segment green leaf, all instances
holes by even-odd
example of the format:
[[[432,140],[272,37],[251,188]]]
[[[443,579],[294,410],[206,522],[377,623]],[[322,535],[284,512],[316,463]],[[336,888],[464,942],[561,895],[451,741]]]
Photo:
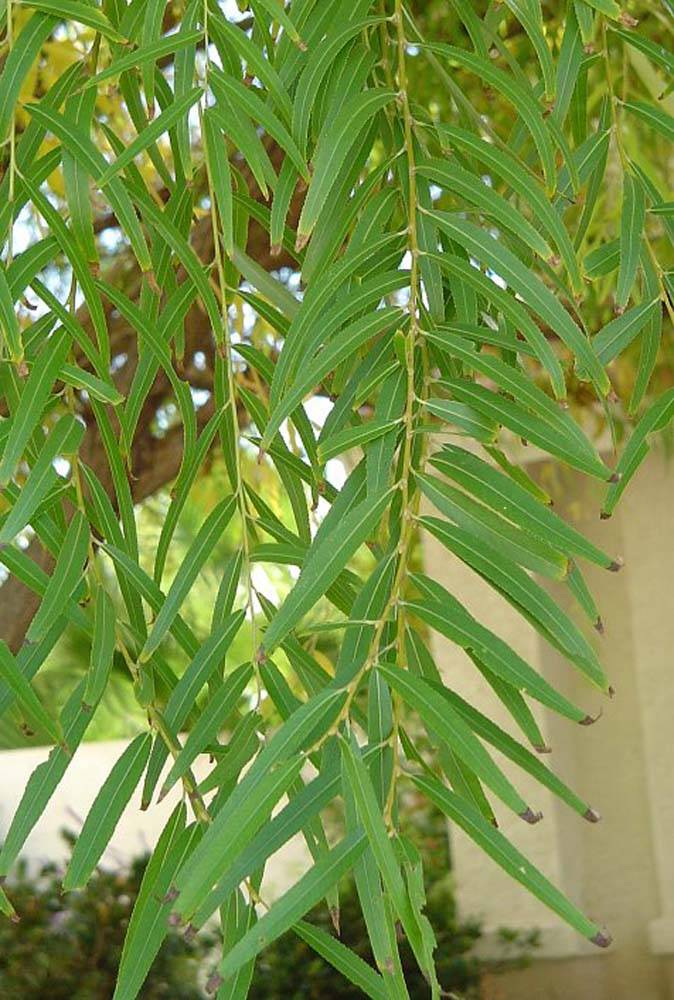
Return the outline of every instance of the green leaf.
[[[253,958],[267,945],[293,926],[300,917],[305,915],[346,872],[350,870],[365,848],[366,842],[364,833],[360,831],[349,834],[308,870],[235,945],[225,956],[219,966],[219,975],[225,979],[234,974],[240,967]]]
[[[625,101],[623,107],[628,111],[635,115],[669,141],[674,141],[674,117],[659,108],[641,101]]]
[[[636,426],[616,466],[617,481],[609,487],[602,511],[602,518],[611,516],[619,499],[634,475],[637,469],[649,451],[648,436],[652,433],[663,429],[670,421],[674,415],[674,389],[669,389],[651,404]]]
[[[123,811],[127,805],[140,779],[149,755],[151,744],[151,734],[145,733],[138,735],[126,748],[101,786],[85,821],[81,832],[76,842],[63,882],[64,891],[81,888],[87,883],[102,854],[108,845]]]
[[[6,519],[0,528],[0,545],[9,543],[24,529],[47,494],[61,480],[53,465],[55,458],[64,455],[76,455],[84,434],[84,426],[70,414],[62,416],[46,438],[37,458],[21,488],[19,495]]]
[[[178,780],[184,775],[198,754],[203,752],[223,728],[224,723],[235,708],[252,675],[252,664],[245,663],[235,670],[215,692],[207,703],[190,732],[184,745],[176,757],[161,789],[160,800],[164,797]]]
[[[5,269],[0,266],[0,325],[7,347],[10,359],[17,364],[23,359],[23,348],[20,329],[17,316],[15,312],[13,297],[9,286]]]
[[[588,716],[574,706],[558,692],[505,642],[471,616],[451,594],[438,584],[419,574],[414,574],[411,579],[421,591],[422,598],[405,600],[405,606],[427,624],[469,652],[500,678],[521,692],[535,698],[553,710],[578,722],[587,722]]]
[[[98,181],[101,187],[105,187],[110,181],[114,177],[159,138],[179,121],[201,97],[203,93],[201,87],[196,87],[187,94],[177,99],[164,111],[149,122],[142,131],[106,169]]]
[[[64,604],[73,594],[82,578],[90,540],[90,526],[81,511],[76,511],[71,520],[61,549],[39,608],[28,629],[25,637],[30,641],[36,641],[42,637],[55,619],[61,615]]]
[[[29,19],[8,53],[0,77],[0,139],[4,142],[9,132],[11,123],[16,111],[20,90],[27,75],[41,50],[44,43],[50,36],[57,22],[55,18],[39,13]],[[52,14],[56,11],[47,9],[47,14]],[[45,3],[45,7],[49,8],[50,4]]]
[[[204,145],[209,174],[214,191],[221,225],[221,230],[225,251],[231,256],[234,246],[233,201],[231,172],[227,153],[220,130],[215,123],[211,109],[206,109],[203,115]]]
[[[433,476],[417,473],[416,478],[423,493],[441,513],[472,534],[480,541],[495,549],[502,551],[505,556],[532,571],[553,579],[561,580],[566,576],[570,563],[566,556],[527,532],[505,520],[499,514],[477,502],[468,495]]]
[[[441,125],[439,129],[441,136],[451,144],[456,145],[467,154],[473,156],[496,176],[501,178],[507,185],[530,205],[536,222],[543,230],[558,250],[570,277],[573,289],[577,294],[583,287],[573,246],[559,214],[554,208],[547,194],[534,176],[526,170],[510,152],[481,139],[472,133],[458,127]]]
[[[445,787],[434,777],[425,774],[411,776],[416,787],[427,796],[512,878],[519,882],[581,934],[600,947],[607,947],[611,942],[610,937],[595,924],[587,918],[526,859],[502,834],[486,821],[473,806]]]
[[[341,521],[338,530],[317,538],[307,554],[299,578],[294,587],[271,622],[264,636],[262,647],[264,653],[270,653],[326,591],[355,552],[368,538],[391,500],[393,491],[389,490],[377,498],[371,497],[359,504]]]
[[[21,0],[23,4],[65,20],[73,20],[94,29],[112,42],[122,43],[127,40],[115,30],[106,16],[97,8],[79,0]]]
[[[553,256],[552,250],[531,223],[509,202],[499,194],[483,180],[451,160],[447,162],[431,159],[418,165],[417,172],[440,185],[457,200],[462,199],[477,207],[480,211],[517,236],[537,254],[547,260]]]
[[[335,175],[344,162],[355,143],[361,129],[388,104],[396,97],[395,93],[389,90],[375,89],[358,95],[346,103],[334,120],[327,125],[321,133],[313,159],[313,174],[299,220],[297,233],[299,249],[307,243],[314,229],[320,212],[335,182]]]
[[[200,831],[198,826],[185,827],[186,805],[181,802],[175,808],[161,834],[145,870],[125,937],[113,1000],[135,1000],[167,932],[170,903],[165,897],[177,869],[182,863],[198,838]]]
[[[0,678],[12,692],[28,722],[36,727],[38,731],[44,731],[55,743],[63,743],[62,729],[48,713],[23,673],[19,671],[17,663],[4,641],[0,640]]]
[[[364,345],[378,336],[388,334],[402,320],[404,313],[399,309],[384,308],[365,315],[340,331],[340,335],[329,342],[317,356],[299,370],[295,379],[289,386],[285,396],[272,410],[265,430],[262,445],[264,449],[283,422],[294,410],[308,392],[317,385],[344,360],[352,356]]]
[[[508,249],[496,239],[461,218],[444,213],[433,213],[432,217],[438,221],[438,225],[475,257],[501,277],[543,320],[551,326],[572,352],[575,358],[590,375],[599,392],[606,396],[611,383],[584,335],[552,292]]]
[[[343,775],[343,785],[347,786],[355,804],[355,809],[367,836],[367,842],[377,863],[387,895],[400,922],[424,976],[432,983],[436,981],[432,958],[427,949],[419,915],[411,903],[389,835],[384,822],[370,777],[360,754],[343,738],[341,744]]]
[[[345,452],[379,438],[401,426],[401,418],[390,420],[373,419],[355,428],[350,428],[345,431],[329,437],[321,441],[318,450],[319,462],[324,463]]]
[[[556,171],[554,157],[554,146],[549,128],[543,118],[542,110],[530,89],[522,82],[517,82],[504,71],[496,67],[486,58],[446,44],[423,43],[423,48],[457,63],[504,95],[517,111],[523,123],[531,135],[539,155],[546,180],[548,192],[555,191]]]
[[[103,587],[99,586],[96,590],[94,606],[94,624],[89,667],[82,704],[90,709],[98,703],[106,688],[112,665],[116,641],[115,629],[116,611],[113,601]]]
[[[382,979],[368,964],[350,949],[319,927],[305,921],[300,921],[293,925],[294,932],[318,954],[340,972],[358,989],[373,1000],[386,1000],[389,996]]]
[[[383,676],[404,699],[405,703],[417,711],[424,721],[453,751],[512,810],[528,822],[536,822],[539,817],[522,798],[491,758],[462,717],[423,679],[393,665],[380,663],[377,668]]]
[[[489,507],[497,511],[518,526],[562,552],[576,554],[606,569],[616,569],[616,561],[602,552],[573,527],[565,522],[547,506],[539,502],[521,485],[469,452],[452,445],[446,445],[431,457],[431,464],[439,471],[447,475],[466,489]]]
[[[61,714],[60,722],[64,735],[64,744],[53,748],[47,760],[38,765],[31,775],[5,837],[0,855],[0,876],[8,873],[22,849],[29,834],[44,812],[51,797],[66,771],[91,719],[91,713],[81,709],[81,701],[84,689],[84,681],[73,692]]]
[[[41,420],[50,392],[68,353],[70,341],[63,330],[53,335],[45,345],[32,366],[28,377],[23,386],[18,406],[12,416],[9,432],[0,461],[0,486],[5,486],[13,476],[26,447]]]
[[[281,767],[282,781],[291,784],[297,773],[293,755],[308,743],[313,743],[319,734],[324,735],[332,725],[345,704],[347,693],[326,689],[295,710],[268,742],[229,797],[226,809],[219,812],[210,827],[199,849],[177,878],[176,885],[180,893],[174,908],[183,921],[191,917],[204,901],[205,894],[222,874],[220,863],[223,849],[229,846],[232,858],[249,843],[256,832],[266,820],[265,811],[271,808],[267,801],[267,788],[279,797],[282,792],[275,791],[274,769],[281,761],[290,761],[291,771],[287,772]],[[241,823],[251,823],[250,830],[238,823],[238,815],[244,817]],[[232,842],[233,833],[238,839]]]
[[[309,181],[309,173],[303,157],[294,140],[283,124],[252,88],[246,86],[242,83],[227,76],[216,68],[212,68],[209,78],[215,95],[219,99],[221,93],[225,94],[228,101],[236,108],[240,108],[264,128],[287,154],[304,180]]]
[[[227,497],[216,505],[204,522],[188,551],[174,579],[141,652],[139,658],[139,662],[146,662],[162,642],[198,574],[233,515],[236,505],[235,497]]]
[[[645,219],[645,193],[639,179],[626,171],[623,183],[623,200],[621,213],[619,253],[620,259],[616,293],[617,308],[623,311],[628,301],[635,281],[639,260],[641,243]]]

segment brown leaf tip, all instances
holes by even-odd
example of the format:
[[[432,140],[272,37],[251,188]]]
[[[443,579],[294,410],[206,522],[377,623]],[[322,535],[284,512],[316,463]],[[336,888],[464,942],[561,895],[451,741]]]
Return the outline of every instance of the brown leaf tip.
[[[548,754],[552,752],[552,748],[546,744],[533,744],[534,748],[537,753],[542,754]]]
[[[610,519],[612,515],[608,512],[603,510],[600,513],[600,520],[606,520]]]
[[[622,475],[620,472],[614,471],[609,478],[608,481],[611,484],[616,484],[621,481]]]
[[[600,931],[589,939],[591,942],[601,948],[608,948],[612,943],[612,939],[611,935],[604,931]]]
[[[582,719],[580,720],[579,724],[583,726],[589,726],[594,724],[602,716],[602,712],[601,707],[596,716],[587,715]]]
[[[594,628],[600,635],[604,635],[605,630],[603,621],[599,615],[594,624]]]
[[[212,995],[216,993],[224,981],[220,975],[215,971],[209,978],[206,984],[206,992]]]
[[[589,806],[583,815],[584,819],[591,823],[598,823],[601,819],[601,815],[594,809]]]
[[[525,811],[519,814],[521,818],[530,824],[534,824],[539,822],[543,817],[542,812],[535,812],[529,806]]]
[[[617,557],[609,566],[608,568],[610,572],[618,572],[624,565],[624,561],[622,557]]]
[[[255,661],[258,665],[263,663],[267,661],[267,654],[262,645],[260,645],[255,654]]]

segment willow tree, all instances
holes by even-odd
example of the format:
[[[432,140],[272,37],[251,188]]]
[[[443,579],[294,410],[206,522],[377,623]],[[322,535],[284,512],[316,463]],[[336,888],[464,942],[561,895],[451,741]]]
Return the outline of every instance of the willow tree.
[[[66,891],[85,885],[137,786],[145,809],[178,784],[184,791],[152,855],[128,932],[115,999],[135,997],[170,922],[194,933],[219,914],[223,956],[210,985],[220,998],[245,997],[257,954],[290,927],[371,998],[408,996],[396,948],[402,930],[435,997],[439,994],[418,851],[399,830],[399,796],[407,785],[430,800],[514,878],[590,941],[605,947],[610,935],[569,901],[498,831],[498,812],[511,809],[529,824],[541,818],[490,754],[501,751],[590,823],[599,818],[536,754],[545,745],[531,702],[582,726],[593,720],[413,563],[417,542],[431,536],[488,582],[601,694],[611,693],[591,632],[602,620],[582,577],[585,562],[615,571],[621,565],[553,511],[549,497],[514,460],[510,442],[522,437],[557,462],[606,484],[608,515],[672,408],[671,390],[651,404],[652,373],[662,382],[663,324],[670,321],[672,204],[665,195],[674,131],[669,0],[621,8],[612,0],[416,3],[399,0],[251,0],[236,6],[216,0],[5,0],[0,103],[4,172],[0,184],[2,377],[0,559],[4,565],[0,705],[54,744],[28,784],[0,853],[0,875],[6,877],[79,746],[120,655],[147,723],[102,782],[64,878]],[[430,633],[461,648],[513,717],[508,733],[443,683],[429,644]],[[91,664],[58,714],[40,700],[32,683],[67,628],[88,637]],[[324,897],[338,927],[340,878],[353,872],[377,969],[301,918]],[[190,490],[215,451],[227,468],[228,490],[211,508],[177,572],[167,575],[167,560]],[[208,634],[197,634],[180,610],[221,536],[238,538],[234,557],[216,568],[221,580]],[[259,888],[267,859],[301,830],[314,862],[285,895],[268,908]],[[151,573],[140,563],[136,502],[170,481],[172,486]],[[255,586],[254,563],[297,567],[294,584],[276,605]],[[329,664],[313,655],[311,610],[330,601],[337,653]],[[633,416],[641,419],[614,467],[592,441],[596,429],[623,427]],[[251,633],[247,659],[233,664],[227,651],[242,627]],[[274,491],[260,489],[251,454],[275,480]],[[554,598],[569,588],[579,608],[571,617]],[[266,728],[260,705],[272,701],[282,723]],[[212,770],[199,784],[192,765],[210,755]],[[342,457],[347,476],[334,482],[332,459]],[[178,672],[167,661],[168,645],[181,651]],[[13,917],[10,883],[1,908]]]

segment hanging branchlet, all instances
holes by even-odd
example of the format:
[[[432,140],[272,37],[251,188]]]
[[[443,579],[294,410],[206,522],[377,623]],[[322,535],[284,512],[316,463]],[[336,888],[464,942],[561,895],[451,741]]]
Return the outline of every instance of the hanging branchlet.
[[[239,18],[215,0],[103,4],[7,2],[1,85],[0,267],[0,623],[16,586],[31,609],[22,630],[0,637],[0,713],[16,712],[18,740],[36,734],[52,747],[30,780],[0,849],[2,885],[99,712],[108,711],[121,674],[132,684],[131,740],[102,784],[77,841],[64,888],[84,886],[139,786],[143,810],[180,791],[146,870],[122,954],[116,999],[137,996],[168,924],[192,937],[219,915],[221,954],[207,988],[220,998],[246,995],[258,954],[290,929],[370,997],[407,996],[398,938],[404,935],[434,999],[442,995],[425,908],[421,858],[401,819],[410,789],[579,934],[603,948],[611,937],[532,864],[502,832],[504,812],[538,824],[538,788],[593,825],[600,813],[557,776],[547,737],[550,713],[584,728],[602,716],[594,701],[614,695],[598,649],[605,622],[583,575],[588,564],[616,573],[623,561],[564,517],[534,470],[541,456],[601,485],[603,518],[609,518],[674,409],[674,389],[655,394],[662,351],[674,319],[668,165],[674,127],[664,99],[672,66],[671,30],[646,8],[628,14],[615,4],[492,4],[482,18],[471,4],[449,5],[445,25],[401,0],[239,3]],[[459,581],[472,572],[587,683],[574,702],[501,636],[483,608],[468,609]],[[372,967],[302,918],[323,899],[339,936],[341,879],[352,873],[375,957]],[[61,708],[47,703],[42,682],[64,636],[89,644],[88,661]],[[261,881],[270,858],[301,834],[311,859],[295,883],[270,904]],[[466,697],[462,679],[474,670],[503,706],[498,723]],[[439,580],[422,571],[428,545],[447,555]],[[597,426],[621,442],[617,458],[596,446]],[[157,492],[158,531],[150,534],[147,497]],[[13,920],[10,880],[0,910]]]

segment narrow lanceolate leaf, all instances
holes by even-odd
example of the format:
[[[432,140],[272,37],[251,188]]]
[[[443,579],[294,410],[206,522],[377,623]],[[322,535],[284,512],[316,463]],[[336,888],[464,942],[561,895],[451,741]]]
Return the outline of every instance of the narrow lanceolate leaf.
[[[0,321],[6,353],[11,360],[18,363],[23,357],[23,348],[21,338],[21,333],[14,305],[13,297],[8,283],[5,269],[0,266]]]
[[[504,71],[494,66],[490,60],[450,45],[432,43],[424,46],[431,51],[449,59],[464,67],[480,79],[502,93],[515,108],[532,137],[541,160],[548,190],[554,191],[556,172],[554,157],[554,146],[550,131],[543,120],[542,109],[527,86],[517,81]]]
[[[456,198],[467,201],[474,205],[495,222],[516,235],[535,252],[547,260],[553,255],[550,247],[530,222],[509,202],[490,187],[485,181],[452,161],[430,160],[417,166],[418,172],[443,187]]]
[[[36,13],[30,18],[7,55],[0,78],[0,140],[4,142],[9,131],[11,121],[15,113],[18,97],[25,78],[39,53],[43,44],[50,36],[57,22],[55,17],[47,16],[43,13]],[[46,11],[52,14],[56,11]]]
[[[311,362],[299,369],[294,380],[289,386],[286,394],[272,410],[267,426],[265,427],[262,448],[266,447],[278,430],[283,422],[295,409],[309,391],[346,359],[354,355],[365,344],[379,336],[388,335],[403,318],[403,310],[388,308],[384,308],[373,313],[369,313],[341,330],[339,336],[330,341]]]
[[[113,1000],[133,1000],[137,996],[164,937],[167,932],[170,903],[164,899],[176,870],[198,837],[198,827],[185,828],[186,810],[185,804],[181,802],[176,806],[158,840],[144,873],[125,937]]]
[[[197,87],[181,98],[177,99],[164,111],[158,116],[147,124],[140,134],[135,138],[103,173],[98,182],[102,188],[115,176],[128,165],[132,163],[136,156],[146,149],[180,120],[190,109],[202,95],[202,89]]]
[[[159,646],[167,633],[185,598],[204,563],[208,558],[234,513],[236,502],[234,498],[229,497],[219,503],[204,522],[182,563],[167,594],[140,655],[140,662],[145,662]]]
[[[125,55],[117,55],[106,68],[99,71],[94,75],[85,80],[83,84],[84,88],[97,87],[102,83],[129,70],[177,53],[200,41],[203,36],[200,31],[184,31],[179,33],[173,33],[166,37],[135,49]]]
[[[620,259],[616,295],[616,302],[618,309],[623,310],[628,302],[635,280],[638,265],[645,218],[645,194],[639,179],[628,172],[624,177],[619,249]]]
[[[434,777],[425,774],[412,776],[415,786],[426,795],[510,876],[519,882],[582,935],[600,947],[607,947],[611,942],[610,936],[596,924],[587,918],[522,855],[503,835],[484,819],[476,809],[455,793],[446,788]]]
[[[57,743],[62,742],[63,736],[60,726],[48,713],[32,687],[24,675],[19,669],[18,665],[4,641],[0,640],[0,677],[14,695],[22,713],[28,723],[46,734]]]
[[[179,872],[175,881],[177,897],[173,910],[184,916],[189,916],[213,884],[235,860],[240,851],[245,848],[263,824],[267,822],[272,809],[298,776],[303,762],[301,757],[296,756],[266,773],[247,797],[238,796],[219,812],[198,847]]]
[[[662,136],[670,141],[674,141],[674,117],[658,107],[641,101],[627,101],[623,104],[625,109],[639,118]]]
[[[29,779],[19,804],[4,839],[0,857],[0,876],[7,875],[23,847],[27,838],[46,808],[50,799],[66,771],[91,719],[91,713],[81,710],[81,702],[84,686],[83,681],[71,695],[61,714],[60,721],[64,736],[64,745],[53,747],[47,759],[36,767]]]
[[[227,253],[231,255],[234,248],[233,206],[232,181],[227,151],[224,142],[224,138],[214,120],[210,109],[206,109],[203,116],[204,141],[209,173],[217,204],[224,247]]]
[[[252,88],[247,87],[239,81],[229,77],[213,68],[210,80],[217,98],[220,91],[225,93],[229,102],[236,108],[240,108],[263,127],[276,141],[287,154],[302,177],[308,182],[309,174],[303,157],[294,140],[283,124]]]
[[[318,449],[319,462],[323,463],[343,453],[377,439],[401,426],[401,419],[383,420],[375,419],[359,426],[328,437],[321,442]]]
[[[297,775],[301,762],[295,755],[329,731],[343,707],[347,696],[345,692],[326,689],[295,710],[274,735],[254,761],[228,799],[226,809],[220,810],[208,830],[201,845],[178,875],[176,885],[179,894],[173,909],[182,920],[189,919],[201,905],[206,894],[223,873],[222,857],[225,850],[232,859],[250,842],[255,833],[267,819],[269,811]],[[279,762],[290,762],[279,768]]]
[[[607,684],[594,651],[576,625],[561,609],[551,596],[522,569],[483,543],[476,543],[469,533],[464,532],[461,528],[436,518],[424,517],[419,520],[439,541],[486,579],[514,605],[546,638],[560,649],[601,687],[605,688]]]
[[[542,763],[541,759],[519,743],[479,711],[472,706],[458,694],[442,686],[434,685],[439,694],[461,714],[473,731],[555,794],[572,809],[590,822],[598,822],[599,815],[582,799],[577,795],[547,767]]]
[[[366,839],[362,830],[348,835],[310,868],[271,908],[225,956],[219,966],[219,973],[223,980],[234,974],[240,967],[253,958],[265,947],[291,927],[324,897],[325,893],[349,871],[365,849]]]
[[[320,212],[335,182],[335,176],[355,143],[361,128],[395,98],[395,92],[380,89],[376,89],[359,95],[346,103],[333,122],[329,124],[320,137],[313,161],[314,171],[298,225],[298,243],[300,247],[308,241],[314,229]]]
[[[589,375],[599,391],[605,396],[611,386],[606,375],[587,339],[558,299],[528,267],[499,241],[472,224],[456,216],[451,216],[447,213],[433,213],[439,225],[468,251],[500,277],[547,323],[564,342]]]
[[[70,344],[68,336],[62,331],[53,335],[38,356],[24,385],[18,405],[12,416],[9,431],[0,462],[0,486],[5,486],[14,474],[25,447],[39,423],[54,382],[66,357]]]
[[[67,20],[73,20],[92,28],[113,42],[121,43],[125,41],[124,37],[118,33],[105,15],[97,8],[81,0],[29,0],[28,5],[53,16]]]
[[[103,783],[86,818],[81,832],[76,842],[70,862],[63,881],[63,891],[84,887],[110,841],[117,824],[139,781],[149,755],[151,744],[151,734],[145,733],[137,736],[128,746],[116,762],[107,778]]]
[[[669,389],[651,404],[642,417],[633,431],[616,467],[616,471],[620,478],[610,486],[603,506],[602,517],[610,517],[619,499],[633,477],[637,469],[649,451],[648,435],[665,428],[674,415],[674,389]]]
[[[262,647],[265,654],[271,652],[325,592],[334,581],[356,550],[367,540],[392,497],[392,491],[388,491],[377,498],[369,498],[356,506],[329,535],[324,535],[315,541],[305,559],[301,574],[293,589],[271,622],[264,636]]]
[[[98,703],[106,688],[112,665],[116,639],[115,631],[116,619],[116,609],[111,598],[103,587],[99,586],[96,591],[94,603],[94,621],[89,670],[87,674],[83,705],[90,708]]]
[[[382,815],[370,777],[360,752],[354,749],[346,740],[341,740],[343,785],[348,786],[348,793],[352,796],[358,818],[367,836],[367,843],[377,863],[384,887],[394,911],[400,922],[423,974],[432,985],[437,983],[433,960],[424,936],[423,924],[420,915],[413,905],[404,882],[397,857]]]
[[[204,751],[222,729],[225,722],[235,708],[252,675],[252,664],[243,664],[228,677],[206,704],[196,723],[190,732],[185,744],[177,755],[168,775],[162,787],[160,798],[164,797],[173,786],[187,771],[198,754]]]
[[[427,682],[411,673],[389,664],[379,664],[378,669],[395,690],[404,697],[406,703],[416,710],[425,722],[506,805],[528,822],[535,822],[539,817],[517,792],[489,755],[462,716],[452,710],[447,702]]]
[[[500,471],[464,449],[451,445],[445,445],[443,449],[432,456],[431,463],[438,470],[465,488],[478,499],[542,541],[555,546],[561,551],[576,554],[607,569],[618,569],[617,561],[599,549],[546,505],[537,500],[522,486]]]
[[[209,682],[216,671],[222,671],[226,654],[242,623],[245,616],[245,611],[238,611],[231,614],[221,622],[215,624],[209,637],[201,646],[173,689],[163,713],[166,726],[173,733],[178,733],[196,704],[197,697],[204,686]],[[156,740],[149,760],[142,796],[142,808],[147,808],[151,799],[162,769],[168,755],[168,749],[161,740]]]
[[[587,722],[588,716],[573,705],[559,693],[503,640],[480,623],[443,587],[420,574],[414,574],[411,579],[419,588],[425,599],[408,599],[404,605],[424,622],[477,658],[501,679],[516,688],[519,692],[532,696],[551,709],[578,722]]]
[[[60,552],[38,610],[30,625],[26,635],[29,641],[36,641],[42,637],[55,619],[62,614],[64,605],[74,592],[82,577],[90,539],[90,526],[81,511],[76,511],[70,523]]]
[[[355,986],[373,1000],[387,1000],[389,995],[386,990],[384,980],[362,959],[338,940],[319,927],[305,921],[300,921],[293,925],[293,931]]]
[[[46,495],[60,480],[53,464],[56,458],[67,455],[71,456],[76,453],[84,433],[84,425],[70,415],[64,415],[58,422],[48,435],[30,472],[22,487],[18,497],[6,519],[0,528],[0,545],[8,543],[26,526]]]
[[[510,523],[498,514],[476,501],[467,494],[434,476],[417,473],[416,478],[424,495],[444,515],[488,545],[502,552],[508,558],[530,570],[553,579],[563,580],[569,571],[569,560],[564,554]]]

